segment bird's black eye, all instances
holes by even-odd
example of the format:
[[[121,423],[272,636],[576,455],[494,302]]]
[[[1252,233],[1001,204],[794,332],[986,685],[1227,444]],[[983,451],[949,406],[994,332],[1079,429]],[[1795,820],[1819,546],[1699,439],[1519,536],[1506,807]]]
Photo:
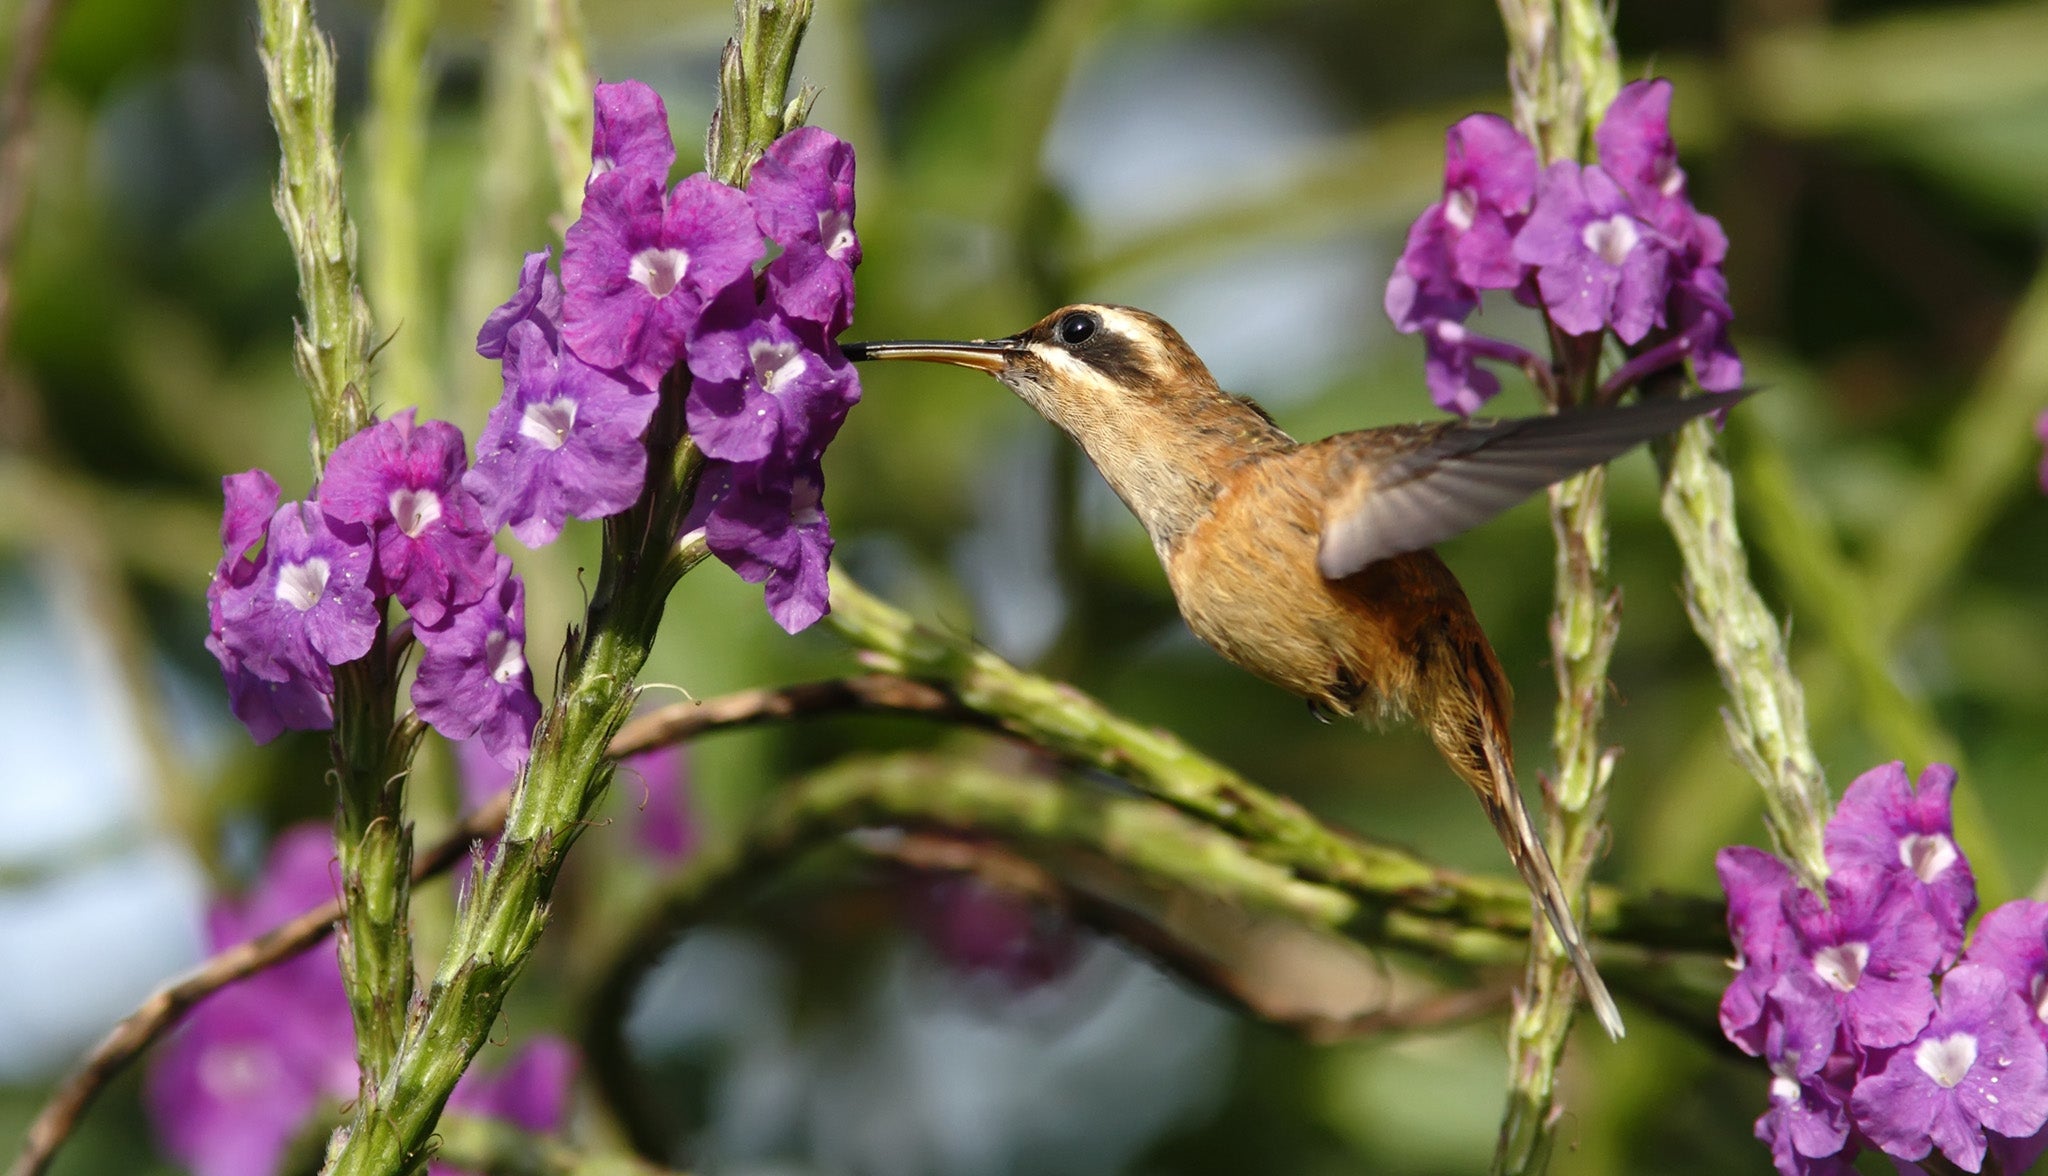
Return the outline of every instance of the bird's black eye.
[[[1087,312],[1073,312],[1062,317],[1055,327],[1055,335],[1060,343],[1069,347],[1077,346],[1086,342],[1095,335],[1101,324],[1099,318],[1095,314]]]

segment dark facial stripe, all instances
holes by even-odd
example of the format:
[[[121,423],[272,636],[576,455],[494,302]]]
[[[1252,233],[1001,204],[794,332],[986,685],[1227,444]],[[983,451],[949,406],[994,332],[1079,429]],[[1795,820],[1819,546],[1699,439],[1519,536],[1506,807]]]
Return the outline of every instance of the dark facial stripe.
[[[1133,388],[1145,386],[1157,378],[1144,361],[1141,347],[1131,339],[1105,328],[1082,344],[1066,349],[1077,358],[1122,387]]]

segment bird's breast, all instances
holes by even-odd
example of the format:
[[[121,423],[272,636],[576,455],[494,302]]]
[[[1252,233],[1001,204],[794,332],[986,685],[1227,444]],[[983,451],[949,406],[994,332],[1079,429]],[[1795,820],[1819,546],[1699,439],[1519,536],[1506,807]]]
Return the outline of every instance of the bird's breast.
[[[1195,634],[1229,660],[1272,683],[1342,714],[1366,708],[1403,713],[1411,708],[1429,631],[1444,624],[1450,612],[1470,613],[1460,588],[1435,553],[1426,550],[1381,561],[1340,582],[1323,579],[1316,564],[1325,495],[1317,469],[1303,468],[1316,451],[1300,450],[1251,463],[1224,480],[1206,512],[1163,557],[1182,616]]]

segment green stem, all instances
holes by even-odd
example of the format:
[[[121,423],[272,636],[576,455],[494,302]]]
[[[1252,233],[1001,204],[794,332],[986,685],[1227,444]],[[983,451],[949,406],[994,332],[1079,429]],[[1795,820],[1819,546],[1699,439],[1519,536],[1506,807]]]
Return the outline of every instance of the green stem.
[[[548,1135],[525,1131],[501,1120],[451,1114],[443,1119],[439,1131],[442,1160],[455,1169],[484,1176],[674,1176],[672,1170],[653,1165],[630,1155],[581,1152]]]
[[[346,209],[334,127],[334,60],[332,46],[316,27],[310,0],[263,0],[260,4],[260,55],[266,75],[269,108],[280,141],[282,164],[273,202],[296,259],[303,314],[296,325],[295,364],[311,398],[316,466],[322,464],[334,448],[369,422],[367,371],[372,328],[369,308],[355,280],[356,231]]]
[[[561,682],[534,735],[532,751],[515,789],[503,836],[456,920],[442,964],[407,1026],[396,1060],[373,1095],[362,1097],[330,1145],[325,1171],[350,1176],[390,1176],[419,1170],[433,1155],[435,1125],[456,1083],[486,1039],[512,984],[516,982],[545,927],[552,889],[562,863],[610,781],[612,765],[605,752],[637,699],[636,680],[655,638],[668,592],[700,553],[698,544],[677,542],[702,460],[685,435],[682,414],[688,376],[671,372],[647,434],[649,483],[632,509],[606,520],[599,576],[582,631],[572,634],[563,652]],[[787,112],[782,101],[808,4],[782,9],[775,0],[740,0],[740,36],[726,56],[751,67],[737,83],[726,70],[714,125],[728,120],[746,129],[714,174],[730,184],[744,180],[744,168],[769,145],[750,136],[768,127],[780,132]],[[758,116],[763,107],[777,112],[771,121]],[[800,25],[792,30],[786,22],[793,11]]]
[[[1583,906],[1592,869],[1605,848],[1605,809],[1614,755],[1600,740],[1609,668],[1620,625],[1620,593],[1612,584],[1604,468],[1594,468],[1550,488],[1549,503],[1556,550],[1550,640],[1558,691],[1552,738],[1558,766],[1544,793],[1547,849],[1565,893],[1576,907]],[[1536,145],[1544,164],[1584,156],[1594,126],[1619,86],[1617,52],[1607,9],[1597,0],[1499,0],[1510,42],[1509,71],[1517,125]],[[1525,974],[1509,1024],[1509,1083],[1492,1171],[1509,1175],[1546,1170],[1558,1117],[1556,1074],[1576,1011],[1577,984],[1569,956],[1554,934],[1540,927],[1531,936]],[[1565,381],[1583,405],[1591,403],[1597,353],[1580,356],[1566,343],[1559,355]]]
[[[1516,880],[1465,875],[1436,866],[1399,848],[1374,843],[1324,824],[1292,801],[1276,796],[1158,728],[1131,722],[1072,686],[1027,673],[970,641],[918,623],[834,570],[829,622],[848,640],[866,650],[863,661],[890,672],[943,682],[959,703],[998,727],[1082,765],[1115,774],[1149,796],[1246,842],[1250,852],[1303,880],[1339,889],[1376,908],[1396,907],[1413,916],[1526,934],[1533,915],[1526,891]],[[1705,900],[1623,896],[1604,888],[1593,891],[1584,926],[1589,934],[1679,950],[1726,951],[1718,903]]]
[[[679,934],[722,913],[810,851],[856,829],[888,828],[932,831],[994,841],[1084,888],[1088,872],[1075,852],[1113,862],[1152,890],[1266,914],[1455,964],[1496,968],[1519,959],[1527,932],[1527,900],[1519,924],[1487,925],[1388,905],[1410,897],[1400,889],[1364,892],[1301,879],[1262,849],[1149,798],[1120,796],[930,755],[906,754],[845,761],[789,785],[731,841],[699,853],[656,895],[600,971],[598,986],[583,1004],[592,1014],[584,1038],[593,1071],[637,1147],[651,1153],[663,1146],[652,1113],[645,1113],[623,1033],[623,1019],[641,979]],[[1712,1036],[1722,971],[1716,949],[1685,959],[1663,950],[1611,952],[1608,963],[1619,985]]]
[[[367,372],[371,319],[355,275],[355,229],[347,213],[334,129],[333,48],[318,31],[309,0],[265,0],[259,5],[262,61],[283,162],[273,201],[297,261],[302,309],[295,345],[296,366],[311,395],[316,469],[347,438],[369,423]],[[336,840],[343,878],[343,972],[354,1016],[363,1106],[376,1106],[375,1090],[395,1056],[414,982],[408,918],[411,829],[403,814],[404,784],[416,731],[394,729],[392,716],[396,685],[381,630],[369,656],[336,670],[332,751],[337,792]]]

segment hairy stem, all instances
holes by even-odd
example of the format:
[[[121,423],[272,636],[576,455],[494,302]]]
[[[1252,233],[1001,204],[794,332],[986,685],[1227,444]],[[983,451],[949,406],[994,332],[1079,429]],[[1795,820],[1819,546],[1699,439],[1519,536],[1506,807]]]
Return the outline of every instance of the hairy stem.
[[[371,317],[355,275],[355,229],[346,209],[334,127],[334,60],[332,47],[317,27],[309,0],[265,0],[259,5],[262,59],[282,163],[273,203],[293,250],[298,270],[302,313],[297,324],[294,361],[311,397],[316,470],[342,441],[370,423],[367,380]],[[355,1021],[362,1102],[374,1107],[374,1093],[395,1055],[414,981],[409,922],[411,830],[404,813],[404,782],[415,736],[393,728],[396,681],[381,632],[369,655],[336,671],[332,752],[337,793],[336,840],[343,881],[344,915],[342,969]]]
[[[1583,906],[1592,869],[1606,847],[1604,817],[1614,753],[1601,742],[1609,666],[1620,627],[1620,593],[1613,585],[1608,543],[1605,469],[1596,467],[1550,488],[1549,504],[1556,549],[1550,643],[1558,694],[1553,725],[1556,771],[1544,793],[1547,851],[1573,907]],[[1500,0],[1510,44],[1509,71],[1518,128],[1535,143],[1544,164],[1583,157],[1600,114],[1618,88],[1617,54],[1607,10],[1598,0]],[[1546,1170],[1558,1115],[1556,1073],[1574,1017],[1578,987],[1569,956],[1554,934],[1540,924],[1532,934],[1524,977],[1509,1026],[1509,1084],[1493,1169],[1506,1175]],[[1576,396],[1575,408],[1592,404],[1596,382],[1594,349],[1562,348],[1563,386]]]
[[[1817,888],[1828,874],[1822,851],[1822,829],[1831,807],[1824,775],[1811,746],[1801,685],[1789,667],[1783,629],[1750,580],[1745,549],[1735,522],[1732,479],[1718,452],[1711,424],[1697,420],[1654,448],[1665,476],[1660,508],[1681,552],[1684,568],[1683,593],[1688,615],[1719,670],[1729,701],[1723,716],[1736,757],[1763,788],[1767,826],[1779,850],[1807,886]]]
[[[456,920],[443,961],[407,1026],[395,1063],[373,1094],[359,1099],[349,1122],[334,1135],[324,1171],[353,1176],[386,1176],[418,1170],[433,1155],[435,1125],[454,1086],[486,1040],[511,985],[516,982],[545,927],[552,889],[563,861],[610,782],[613,764],[606,752],[637,699],[636,680],[656,635],[668,593],[700,551],[676,540],[694,490],[700,458],[684,432],[682,415],[688,376],[672,371],[647,434],[649,483],[635,506],[606,520],[599,576],[583,626],[566,644],[558,689],[534,734],[532,752],[515,788],[503,835],[488,866],[480,871]],[[777,22],[785,11],[775,0],[741,0],[740,44],[727,55],[755,64],[741,85],[722,85],[719,119],[742,129],[739,150],[713,174],[730,184],[744,180],[743,167],[769,145],[750,136],[757,129],[782,127],[783,95],[800,31]],[[772,121],[757,116],[764,106],[778,112]],[[771,44],[749,41],[772,34]]]
[[[542,123],[545,129],[563,215],[572,217],[581,203],[584,184],[590,169],[593,128],[592,86],[578,0],[531,0],[531,17],[540,48],[534,67]]]

